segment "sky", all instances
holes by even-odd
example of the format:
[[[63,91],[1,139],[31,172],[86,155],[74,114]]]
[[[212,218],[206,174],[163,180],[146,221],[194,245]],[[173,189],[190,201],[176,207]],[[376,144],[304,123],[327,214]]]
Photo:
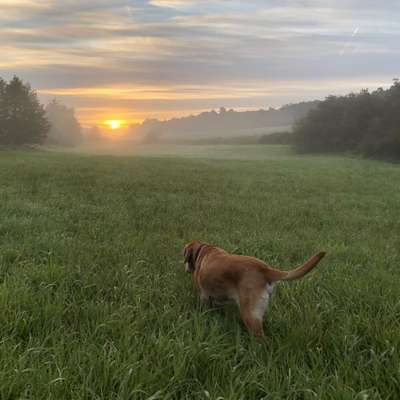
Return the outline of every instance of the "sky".
[[[54,98],[75,108],[77,116],[84,125],[101,124],[104,120],[119,119],[131,124],[149,118],[165,119],[223,107],[241,110],[274,107],[303,100],[321,99],[330,94],[343,94],[365,88],[387,87],[394,77],[400,77],[400,0],[254,0],[250,1],[228,0],[26,0],[0,0],[0,76],[8,80],[15,74],[30,82],[44,103]]]

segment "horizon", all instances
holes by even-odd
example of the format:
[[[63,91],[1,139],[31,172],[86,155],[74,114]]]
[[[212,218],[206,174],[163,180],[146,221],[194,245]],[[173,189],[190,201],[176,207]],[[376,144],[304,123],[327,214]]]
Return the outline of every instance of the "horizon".
[[[45,0],[39,3],[31,0],[0,0],[0,6],[3,11],[0,17],[3,59],[0,63],[0,76],[8,80],[15,74],[30,83],[44,104],[54,98],[76,110],[77,117],[83,126],[103,126],[111,122],[128,125],[140,123],[147,119],[165,120],[193,115],[223,107],[237,111],[278,108],[285,104],[324,99],[327,95],[341,95],[367,88],[388,87],[398,74],[397,67],[400,63],[400,54],[398,50],[400,5],[391,0],[383,7],[375,2],[358,0],[330,2],[319,0],[254,1],[250,4],[236,1],[160,0],[115,1],[106,2],[98,0],[85,5],[73,0],[60,4]]]

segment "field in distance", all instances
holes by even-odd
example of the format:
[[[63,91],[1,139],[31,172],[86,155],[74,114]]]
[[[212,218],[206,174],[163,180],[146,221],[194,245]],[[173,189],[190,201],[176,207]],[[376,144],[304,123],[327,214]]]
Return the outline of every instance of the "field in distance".
[[[0,399],[218,399],[395,399],[400,397],[400,267],[400,165],[342,157],[293,155],[285,146],[142,146],[126,156],[42,151],[0,151]],[[217,244],[236,253],[256,256],[280,268],[292,268],[322,248],[329,254],[305,280],[278,285],[265,319],[266,340],[261,344],[249,337],[234,306],[214,311],[199,305],[189,275],[184,273],[182,254],[184,244],[194,238]]]

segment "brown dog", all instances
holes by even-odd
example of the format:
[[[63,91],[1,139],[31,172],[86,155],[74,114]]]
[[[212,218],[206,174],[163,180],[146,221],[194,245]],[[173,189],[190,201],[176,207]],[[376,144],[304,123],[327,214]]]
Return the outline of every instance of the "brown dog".
[[[197,241],[193,241],[185,246],[184,255],[186,266],[186,271],[194,274],[194,280],[200,291],[200,297],[203,302],[213,299],[217,301],[226,300],[233,300],[239,307],[242,320],[250,332],[256,337],[263,337],[263,316],[274,288],[275,282],[282,280],[293,280],[301,278],[314,268],[326,253],[321,251],[313,256],[301,266],[291,271],[281,271],[273,268],[257,258],[230,254],[218,247]]]

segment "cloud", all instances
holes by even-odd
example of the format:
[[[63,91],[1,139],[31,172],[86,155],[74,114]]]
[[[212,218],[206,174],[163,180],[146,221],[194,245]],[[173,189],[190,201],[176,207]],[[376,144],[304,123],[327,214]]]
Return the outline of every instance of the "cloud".
[[[368,0],[301,0],[256,0],[249,2],[234,0],[95,0],[88,2],[66,0],[62,2],[18,0],[0,0],[0,53],[0,76],[8,78],[15,73],[20,74],[40,90],[44,99],[56,95],[94,114],[93,107],[99,107],[99,115],[114,104],[126,107],[135,105],[145,113],[180,113],[182,109],[206,109],[222,105],[233,107],[264,107],[296,99],[327,95],[338,88],[345,92],[364,83],[368,86],[390,81],[398,72],[400,53],[398,46],[400,35],[400,2],[388,0],[384,4]],[[152,100],[155,110],[148,110]]]
[[[158,7],[179,8],[184,8],[199,3],[195,1],[185,0],[153,0],[149,2],[150,4]]]

